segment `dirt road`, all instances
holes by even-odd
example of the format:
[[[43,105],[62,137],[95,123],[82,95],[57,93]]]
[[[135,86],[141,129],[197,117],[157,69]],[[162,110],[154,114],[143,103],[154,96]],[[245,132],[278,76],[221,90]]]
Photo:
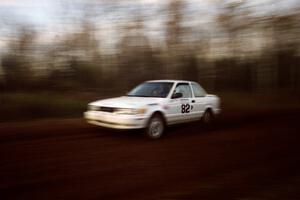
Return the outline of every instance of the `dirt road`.
[[[0,199],[151,199],[248,199],[300,199],[300,133],[299,112],[278,114],[270,113],[241,117],[222,116],[214,130],[206,131],[197,123],[173,127],[168,130],[168,134],[163,139],[156,141],[150,141],[136,131],[130,132],[119,132],[99,128],[88,125],[81,119],[49,120],[17,123],[0,123]]]

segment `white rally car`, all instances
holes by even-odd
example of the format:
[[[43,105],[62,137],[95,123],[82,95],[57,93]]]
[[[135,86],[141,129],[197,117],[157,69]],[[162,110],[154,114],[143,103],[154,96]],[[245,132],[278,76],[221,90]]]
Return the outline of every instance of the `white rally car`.
[[[217,96],[207,94],[203,88],[198,83],[190,81],[174,80],[155,80],[142,83],[136,87],[126,95],[120,97],[101,100],[95,102],[89,103],[88,110],[83,114],[88,123],[105,127],[117,129],[136,129],[145,128],[147,136],[153,139],[160,138],[164,132],[166,125],[188,122],[202,119],[203,123],[209,123],[213,120],[214,116],[220,112],[220,101]]]

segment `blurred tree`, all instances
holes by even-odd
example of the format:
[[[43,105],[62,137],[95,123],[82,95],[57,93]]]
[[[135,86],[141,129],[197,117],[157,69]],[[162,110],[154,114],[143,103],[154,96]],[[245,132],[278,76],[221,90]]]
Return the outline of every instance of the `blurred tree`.
[[[248,7],[246,0],[240,1],[232,1],[228,2],[223,0],[223,7],[217,15],[217,21],[222,29],[222,33],[225,38],[228,37],[228,45],[230,50],[229,55],[231,57],[236,57],[238,58],[242,56],[243,50],[247,49],[247,47],[243,46],[239,40],[242,35],[244,30],[246,30],[249,32],[255,32],[253,25],[257,23],[252,15],[252,13]]]
[[[184,9],[185,5],[183,0],[171,0],[168,6],[168,17],[169,17],[166,23],[166,40],[168,48],[169,49],[173,49],[171,48],[177,49],[181,43],[183,38],[184,30],[183,26],[183,21]]]
[[[17,33],[14,39],[9,41],[7,49],[7,53],[2,57],[2,62],[1,64],[4,72],[5,80],[5,87],[9,89],[24,88],[30,85],[32,80],[33,74],[31,66],[36,45],[35,39],[36,40],[37,33],[29,27],[31,26],[21,26],[16,29]]]
[[[119,85],[118,82],[122,80],[122,87],[128,88],[137,83],[149,79],[169,78],[199,80],[213,88],[225,90],[239,89],[248,91],[261,89],[294,88],[300,88],[299,48],[300,44],[300,11],[295,9],[286,12],[282,11],[278,12],[269,11],[261,16],[257,11],[261,7],[246,0],[240,1],[234,1],[218,0],[216,8],[217,16],[212,24],[206,23],[213,29],[195,26],[200,20],[195,17],[201,15],[196,8],[194,1],[176,0],[171,0],[158,9],[161,14],[157,19],[153,19],[146,14],[152,10],[144,11],[141,7],[134,3],[130,10],[139,10],[128,17],[128,6],[118,1],[110,1],[98,3],[98,1],[74,3],[63,1],[64,8],[59,16],[61,30],[55,30],[58,36],[52,41],[48,41],[44,44],[41,37],[28,25],[24,24],[20,26],[13,22],[9,29],[12,33],[16,32],[15,37],[10,34],[5,52],[1,59],[2,71],[7,88],[20,88],[30,84],[32,80],[43,82],[35,76],[35,67],[39,66],[41,71],[47,69],[49,73],[48,79],[44,82],[45,87],[52,85],[71,88],[106,88],[106,83],[115,82],[116,89]],[[107,24],[103,24],[112,19],[119,27],[118,31],[114,29],[115,25],[108,24],[109,28],[113,28],[112,34],[109,38],[117,41],[117,46],[114,42],[107,42],[112,46],[106,49],[103,40],[109,37],[99,31],[102,27],[107,28]],[[154,20],[156,28],[155,32],[160,40],[153,42],[156,38],[152,34]],[[103,13],[109,16],[102,21]],[[43,49],[44,55],[39,51]],[[160,20],[164,20],[161,26]],[[114,79],[119,81],[110,81]]]
[[[132,87],[134,85],[140,82],[151,79],[160,78],[162,73],[161,63],[159,59],[156,55],[151,45],[144,26],[144,21],[143,17],[137,14],[133,23],[126,24],[122,27],[120,31],[123,35],[121,37],[120,42],[118,46],[119,52],[119,59],[120,63],[119,67],[118,78],[124,83],[126,88]]]
[[[66,82],[65,87],[72,87],[71,85],[90,87],[97,87],[97,85],[101,84],[101,80],[104,78],[102,73],[101,64],[101,56],[99,46],[99,42],[96,38],[95,34],[96,30],[95,25],[90,18],[87,17],[83,19],[79,25],[78,31],[73,33],[65,34],[63,38],[56,38],[60,40],[55,43],[49,51],[49,56],[51,57],[51,61],[49,67],[50,74],[49,79],[52,85],[56,85],[54,81]]]
[[[167,61],[166,68],[167,74],[170,78],[179,79],[184,79],[184,78],[188,79],[192,74],[197,75],[197,71],[193,71],[198,68],[195,64],[197,63],[192,57],[191,51],[184,44],[184,38],[186,37],[187,29],[183,26],[185,22],[184,19],[185,10],[186,6],[186,2],[183,0],[171,0],[167,6],[167,10],[166,10],[168,18],[165,24],[165,34],[167,47],[166,52],[167,57]]]
[[[299,8],[296,12],[288,13],[284,15],[277,15],[273,16],[270,20],[270,24],[273,31],[274,48],[273,52],[275,55],[277,62],[277,68],[275,65],[275,69],[277,72],[277,79],[278,87],[283,88],[299,88],[297,81],[300,77],[299,70],[300,66],[299,65],[299,55],[297,55],[297,51],[299,51],[300,45],[299,34],[300,36],[300,27],[299,23],[300,17],[300,11]]]
[[[245,32],[249,32],[253,33],[256,32],[254,25],[255,21],[251,14],[252,14],[246,5],[248,1],[242,0],[244,1],[223,1],[223,8],[217,16],[217,21],[222,28],[224,37],[223,39],[227,41],[229,52],[226,52],[228,58],[220,61],[224,62],[224,67],[217,61],[216,67],[225,69],[218,69],[219,72],[225,70],[226,72],[218,75],[220,76],[224,76],[226,73],[226,77],[216,77],[217,81],[222,83],[217,83],[218,86],[222,85],[221,87],[225,88],[249,90],[253,90],[257,83],[256,84],[257,79],[253,78],[256,76],[256,69],[257,65],[252,65],[249,63],[253,63],[254,57],[251,57],[246,54],[249,47],[245,45],[245,41],[248,40],[249,34],[245,34]]]

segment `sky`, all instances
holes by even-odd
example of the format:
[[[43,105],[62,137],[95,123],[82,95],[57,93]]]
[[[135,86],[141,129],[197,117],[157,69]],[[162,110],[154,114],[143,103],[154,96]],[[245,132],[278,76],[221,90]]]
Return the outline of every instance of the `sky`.
[[[3,18],[13,16],[32,23],[40,25],[50,25],[55,22],[57,15],[61,8],[65,3],[74,5],[82,3],[89,4],[101,4],[101,2],[109,2],[109,0],[84,0],[86,1],[78,0],[0,0],[0,16],[3,21]],[[294,7],[295,5],[299,5],[299,0],[249,0],[249,4],[253,6],[260,4],[263,10],[274,9],[288,9]],[[161,6],[162,4],[166,4],[169,0],[122,0],[117,2],[125,8],[130,9],[136,5],[143,6],[148,8]],[[187,0],[197,8],[205,10],[212,10],[218,2],[221,2],[221,0]],[[227,2],[238,1],[242,1],[240,0],[226,0]],[[117,0],[110,0],[111,3]]]
[[[74,8],[79,7],[83,5],[91,8],[95,8],[105,13],[98,19],[98,23],[102,25],[102,33],[109,37],[114,34],[112,25],[117,22],[128,19],[137,10],[141,10],[146,16],[148,24],[154,29],[159,29],[159,27],[162,19],[157,17],[157,12],[170,1],[166,0],[88,0],[82,1],[84,0],[0,0],[0,24],[8,25],[16,23],[26,23],[43,33],[42,40],[46,41],[50,38],[54,38],[61,31],[72,31],[72,29],[68,29],[68,24],[62,24],[62,19],[67,18],[71,15],[76,16],[77,14],[80,21],[80,13],[74,12]],[[220,5],[223,0],[188,0],[189,6],[189,14],[195,13],[198,17],[196,18],[197,22],[192,21],[189,23],[201,24],[201,22],[209,21]],[[275,12],[287,11],[299,5],[300,0],[248,0],[248,6],[256,7],[256,12],[263,15],[269,12]],[[6,38],[10,33],[5,30],[4,26],[0,26],[0,49],[5,42]],[[103,6],[102,2],[110,2],[109,6]],[[227,2],[242,1],[244,0],[225,0]],[[158,34],[152,31],[153,35]],[[108,10],[110,12],[104,12]]]
[[[137,10],[142,10],[143,13],[148,21],[149,26],[155,29],[159,29],[161,20],[156,17],[156,12],[169,2],[166,0],[119,0],[121,1],[113,0],[88,0],[84,1],[80,0],[0,0],[0,24],[11,25],[13,26],[16,23],[26,23],[43,33],[43,37],[46,42],[49,38],[53,38],[62,31],[68,31],[68,25],[66,21],[62,21],[63,18],[66,18],[70,15],[76,16],[77,12],[74,12],[74,8],[89,5],[92,7],[97,7],[98,10],[109,10],[109,14],[102,15],[98,22],[101,23],[103,33],[108,37],[108,42],[110,41],[109,36],[114,35],[111,24],[115,22],[119,23],[130,18]],[[200,1],[198,0],[191,0],[188,2],[200,2],[198,8],[206,10],[210,6],[217,0]],[[10,33],[0,27],[0,47],[3,46],[4,42]],[[109,6],[101,4],[101,2],[110,3]],[[62,29],[62,23],[64,24]],[[204,17],[201,18],[203,21]]]

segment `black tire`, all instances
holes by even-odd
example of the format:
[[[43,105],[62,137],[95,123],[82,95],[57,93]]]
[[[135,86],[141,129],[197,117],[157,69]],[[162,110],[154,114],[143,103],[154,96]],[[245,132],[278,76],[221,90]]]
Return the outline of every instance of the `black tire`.
[[[162,137],[164,133],[165,129],[165,123],[163,117],[159,114],[154,114],[150,119],[148,123],[148,125],[145,131],[146,136],[151,139],[158,139]]]
[[[212,110],[208,109],[204,112],[204,113],[201,119],[202,124],[206,127],[211,127],[214,122],[215,118],[213,113]]]

